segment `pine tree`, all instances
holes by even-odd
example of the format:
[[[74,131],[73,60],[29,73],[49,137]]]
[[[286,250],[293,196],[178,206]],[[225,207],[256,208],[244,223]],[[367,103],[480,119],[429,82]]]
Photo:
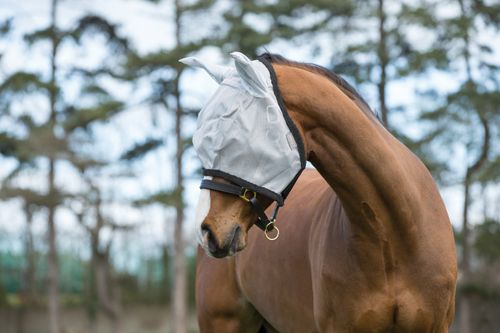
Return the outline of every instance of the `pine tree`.
[[[443,183],[452,185],[458,182],[463,186],[464,196],[462,217],[461,246],[461,258],[460,267],[462,272],[461,287],[467,286],[471,281],[471,237],[470,226],[471,188],[480,181],[487,183],[498,178],[498,172],[491,171],[498,167],[500,150],[492,145],[492,140],[497,137],[500,129],[500,119],[498,108],[500,97],[498,76],[500,67],[489,59],[492,52],[492,47],[480,41],[479,34],[492,29],[497,31],[499,27],[497,19],[500,13],[500,7],[493,5],[487,5],[480,1],[458,0],[450,6],[459,14],[439,20],[435,49],[446,50],[446,58],[449,65],[444,69],[461,81],[456,90],[442,96],[436,91],[432,94],[433,100],[437,96],[439,101],[422,113],[421,119],[432,125],[425,135],[432,138],[431,148],[451,172],[443,172]],[[470,300],[467,293],[463,293],[460,298],[459,310],[460,316],[460,331],[464,333],[472,332]],[[461,150],[466,152],[465,171],[458,170],[454,164],[457,160],[451,157],[454,151]],[[456,179],[455,174],[463,172],[463,176]]]
[[[210,16],[210,10],[215,2],[210,0],[188,1],[174,0],[172,6],[174,29],[174,48],[167,50],[162,50],[144,55],[135,55],[130,57],[128,67],[131,74],[137,78],[147,76],[153,81],[153,87],[149,102],[152,106],[159,106],[173,116],[174,122],[174,128],[173,132],[175,149],[174,166],[175,172],[173,188],[166,190],[162,189],[143,200],[147,203],[155,202],[175,209],[175,225],[173,238],[174,244],[174,275],[172,301],[172,315],[173,333],[187,333],[187,271],[185,253],[185,242],[183,232],[184,213],[185,205],[183,198],[185,177],[183,169],[185,152],[190,145],[190,139],[183,131],[186,117],[196,115],[195,111],[182,105],[182,93],[180,89],[180,81],[184,67],[177,61],[192,52],[196,51],[213,42],[209,33],[214,27],[209,25],[200,30],[200,16]],[[143,146],[142,153],[158,147],[154,144],[149,147]]]
[[[314,52],[320,50],[319,36],[342,34],[344,26],[353,14],[355,9],[353,0],[329,1],[322,0],[300,1],[279,0],[277,1],[233,1],[223,13],[224,21],[219,30],[222,31],[218,43],[222,48],[224,55],[234,51],[239,51],[250,57],[254,58],[269,48],[276,42],[283,41],[290,45],[309,48]]]
[[[104,66],[94,71],[84,70],[75,67],[62,69],[58,65],[58,55],[62,47],[75,47],[88,32],[99,33],[105,36],[115,59],[120,59],[120,55],[128,51],[128,42],[116,34],[116,27],[99,17],[90,15],[83,17],[77,22],[76,27],[64,30],[57,26],[57,16],[58,0],[51,0],[51,18],[49,26],[25,35],[25,41],[34,47],[39,43],[50,44],[49,69],[48,77],[39,73],[22,71],[9,74],[0,86],[0,101],[5,112],[12,120],[16,126],[1,133],[0,148],[2,155],[14,158],[18,161],[18,165],[3,181],[2,198],[20,197],[25,201],[27,217],[31,218],[32,207],[40,206],[47,210],[48,271],[48,300],[50,332],[60,332],[59,289],[59,268],[56,239],[56,210],[74,195],[65,191],[62,186],[56,182],[58,165],[63,162],[72,165],[76,170],[101,163],[81,149],[82,140],[87,141],[92,139],[91,124],[107,122],[112,117],[125,109],[124,103],[114,98],[100,83],[102,78],[106,76],[116,78],[117,74]],[[48,167],[46,175],[48,187],[46,193],[40,193],[38,189],[15,187],[16,179],[25,177],[32,171],[39,172],[43,170],[41,160],[47,161]],[[19,103],[21,99],[32,98],[32,96],[45,96],[48,101],[47,118],[41,122],[34,117],[41,110],[29,110],[19,113]],[[76,101],[71,101],[64,98],[64,91],[68,80],[81,83],[81,98]]]
[[[438,20],[434,15],[437,5],[431,0],[422,0],[411,2],[406,2],[387,0],[371,0],[369,1],[356,1],[356,10],[346,29],[348,37],[344,38],[332,60],[334,70],[341,74],[349,76],[360,86],[375,87],[378,101],[376,108],[383,123],[406,143],[412,145],[410,138],[402,134],[391,122],[391,111],[403,111],[405,106],[388,106],[388,86],[408,77],[415,77],[431,68],[442,68],[446,66],[445,50],[434,45],[431,49],[426,43],[419,43],[415,36],[416,32],[424,38],[430,38],[437,26]]]
[[[89,271],[89,309],[93,326],[95,323],[97,310],[101,310],[111,323],[111,332],[120,333],[124,331],[123,322],[123,310],[120,284],[112,263],[111,252],[114,238],[118,232],[127,232],[135,229],[135,224],[129,224],[117,223],[105,210],[107,204],[113,203],[104,197],[103,189],[98,185],[102,178],[101,174],[111,163],[103,163],[102,165],[85,167],[80,170],[88,190],[80,194],[77,199],[82,208],[77,214],[79,223],[88,233],[90,241],[91,257]],[[102,235],[106,230],[111,237],[105,242]]]

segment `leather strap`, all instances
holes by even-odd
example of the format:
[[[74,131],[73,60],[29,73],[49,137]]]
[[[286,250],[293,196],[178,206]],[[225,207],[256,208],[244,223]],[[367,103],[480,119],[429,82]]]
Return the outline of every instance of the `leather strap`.
[[[264,231],[267,225],[270,221],[265,212],[262,206],[256,197],[252,197],[249,202],[252,206],[253,210],[257,213],[258,217],[257,221],[255,223],[258,227]],[[271,231],[272,229],[268,230]]]
[[[207,179],[203,179],[200,186],[201,189],[205,189],[214,190],[220,192],[231,194],[238,196],[243,195],[245,189],[239,186],[232,184],[228,183],[216,182],[212,180]]]
[[[206,189],[213,190],[224,193],[235,195],[241,197],[248,191],[254,193],[254,192],[243,187],[230,183],[226,183],[218,182],[208,179],[203,179],[200,186],[201,189]],[[256,196],[246,199],[252,206],[252,208],[258,217],[257,221],[254,224],[262,230],[266,232],[266,227],[269,223],[275,219],[280,205],[277,204],[274,210],[273,215],[270,220],[265,213],[264,209],[259,201]],[[268,228],[267,232],[271,231],[275,228],[273,227],[269,229]]]

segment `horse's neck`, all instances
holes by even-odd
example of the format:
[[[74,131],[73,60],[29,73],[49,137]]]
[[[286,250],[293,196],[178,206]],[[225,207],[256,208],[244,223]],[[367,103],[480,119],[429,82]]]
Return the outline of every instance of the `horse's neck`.
[[[287,108],[303,137],[308,158],[338,195],[349,219],[355,230],[377,238],[384,237],[388,228],[412,238],[413,221],[419,210],[414,208],[416,190],[414,178],[422,172],[421,163],[403,146],[386,131],[372,115],[366,113],[340,89],[327,78],[300,68],[276,65],[275,67],[281,92]]]

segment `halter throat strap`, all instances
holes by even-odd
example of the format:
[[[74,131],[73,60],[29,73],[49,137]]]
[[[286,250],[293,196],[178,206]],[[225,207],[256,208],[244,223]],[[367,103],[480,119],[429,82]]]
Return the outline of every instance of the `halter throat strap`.
[[[254,212],[257,214],[258,218],[254,224],[262,230],[267,233],[271,231],[275,228],[274,223],[280,206],[277,203],[271,218],[268,217],[265,212],[263,207],[257,197],[255,192],[244,187],[239,186],[231,183],[226,183],[218,182],[208,179],[203,179],[200,186],[201,189],[207,189],[229,194],[234,195],[239,197],[245,201],[250,203]]]

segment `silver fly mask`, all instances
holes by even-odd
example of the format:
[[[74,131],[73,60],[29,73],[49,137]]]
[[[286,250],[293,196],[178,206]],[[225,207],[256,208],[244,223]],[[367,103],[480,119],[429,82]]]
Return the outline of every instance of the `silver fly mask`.
[[[197,128],[193,138],[194,147],[202,163],[204,175],[220,177],[238,186],[254,191],[274,200],[281,206],[286,196],[305,166],[304,150],[302,141],[297,129],[288,115],[278,89],[275,73],[270,63],[263,59],[252,61],[241,53],[235,52],[231,54],[235,61],[235,67],[227,67],[210,64],[194,57],[184,58],[179,61],[188,65],[205,69],[220,85],[218,89],[201,111],[197,121]]]

